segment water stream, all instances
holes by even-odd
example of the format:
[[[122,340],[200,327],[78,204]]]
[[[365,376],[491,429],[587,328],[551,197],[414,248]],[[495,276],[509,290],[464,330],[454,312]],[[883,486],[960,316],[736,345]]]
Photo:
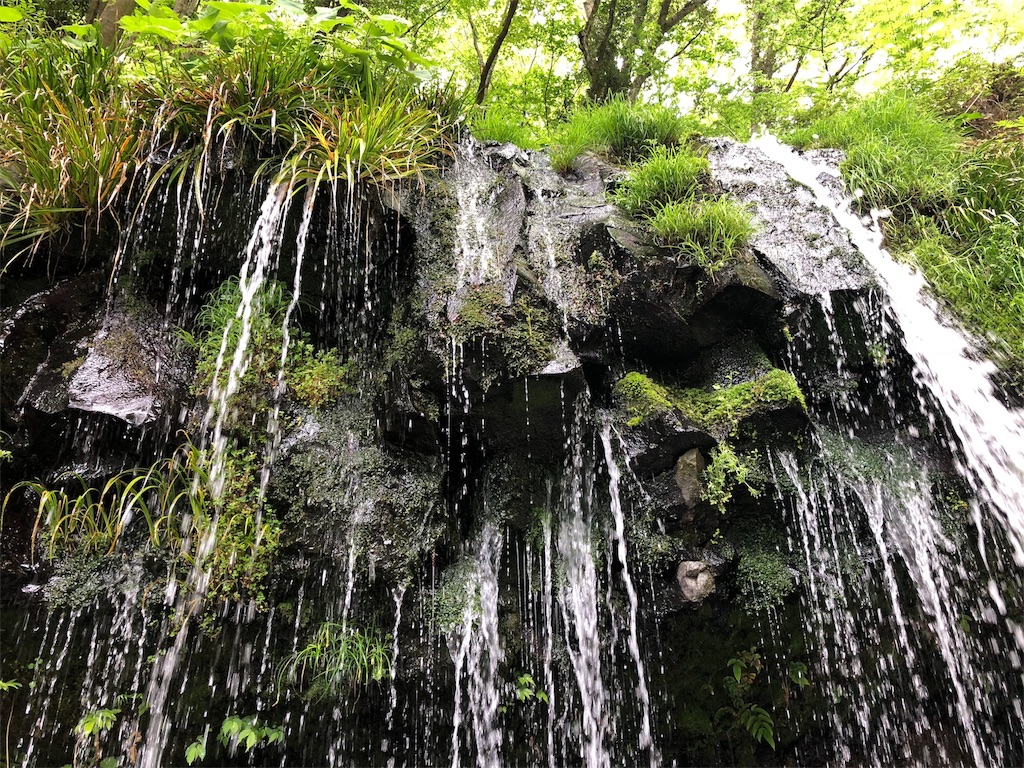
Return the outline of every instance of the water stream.
[[[754,144],[832,212],[876,273],[881,291],[877,306],[857,301],[841,317],[831,297],[823,296],[818,308],[829,334],[836,375],[845,375],[856,352],[838,328],[852,319],[862,324],[854,342],[877,349],[905,350],[914,375],[911,388],[886,374],[894,363],[876,351],[878,407],[870,412],[848,391],[827,400],[827,411],[812,415],[845,431],[840,434],[819,426],[815,439],[818,465],[800,468],[790,454],[777,457],[778,469],[795,492],[790,499],[792,538],[803,557],[807,589],[804,606],[833,692],[831,714],[841,763],[1010,764],[1019,760],[1020,720],[1011,713],[1021,710],[1019,606],[1008,606],[1001,591],[1019,595],[1024,495],[1024,414],[1001,403],[990,381],[995,367],[980,360],[970,339],[940,312],[916,271],[894,261],[882,247],[878,211],[865,218],[853,211],[854,200],[837,199],[820,179],[828,172],[767,136]],[[943,495],[934,478],[941,476],[943,454],[970,489],[970,499]],[[795,343],[794,370],[801,378],[801,358],[809,355],[806,341]],[[1006,674],[997,671],[1008,660],[1016,671]],[[941,729],[934,723],[941,718],[952,723]],[[918,439],[930,431],[931,444]]]

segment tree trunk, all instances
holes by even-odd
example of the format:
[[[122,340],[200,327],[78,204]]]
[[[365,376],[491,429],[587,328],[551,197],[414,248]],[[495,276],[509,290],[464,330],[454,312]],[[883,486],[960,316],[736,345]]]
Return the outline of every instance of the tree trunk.
[[[135,0],[93,0],[90,4],[86,18],[88,23],[98,20],[100,25],[100,42],[105,47],[112,47],[120,39],[121,33],[119,23],[120,19],[133,13],[136,7]]]
[[[519,4],[519,0],[509,0],[502,26],[492,46],[487,59],[481,70],[480,80],[476,96],[476,104],[482,104],[487,92],[500,50],[509,32],[511,25]]]

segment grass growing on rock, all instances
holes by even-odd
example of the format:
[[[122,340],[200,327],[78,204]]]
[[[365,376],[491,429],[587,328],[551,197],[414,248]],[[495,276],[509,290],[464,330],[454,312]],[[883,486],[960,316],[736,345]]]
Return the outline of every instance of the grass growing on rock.
[[[660,105],[635,103],[622,99],[616,99],[601,105],[586,107],[576,110],[567,121],[553,130],[550,143],[550,153],[554,169],[560,173],[568,173],[581,152],[590,150],[620,161],[631,162],[647,156],[659,146],[676,146],[682,141],[691,125],[674,111]]]
[[[903,215],[914,209],[931,209],[951,203],[960,177],[960,134],[947,122],[942,120],[921,100],[908,93],[893,90],[885,92],[852,107],[816,121],[790,136],[788,141],[802,147],[840,147],[846,151],[846,158],[840,167],[850,188],[862,190],[866,202],[877,207],[885,207]]]
[[[743,205],[731,199],[723,197],[718,199],[706,200],[688,199],[670,203],[659,209],[650,219],[650,226],[663,243],[670,246],[712,275],[733,260],[739,250],[746,246],[755,230],[751,215]]]
[[[686,147],[670,148],[656,147],[645,161],[632,168],[629,175],[612,196],[612,201],[632,215],[653,213],[663,206],[676,201],[691,198],[710,177],[710,165],[707,159]]]

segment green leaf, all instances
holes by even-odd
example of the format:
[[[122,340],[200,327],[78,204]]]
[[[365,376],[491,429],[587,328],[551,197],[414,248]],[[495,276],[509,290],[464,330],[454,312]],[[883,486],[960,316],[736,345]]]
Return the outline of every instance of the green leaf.
[[[102,760],[99,765],[99,768],[117,768],[119,763],[118,759],[115,757],[107,757]]]
[[[17,8],[0,7],[0,22],[12,23],[20,21],[23,19],[23,15]]]

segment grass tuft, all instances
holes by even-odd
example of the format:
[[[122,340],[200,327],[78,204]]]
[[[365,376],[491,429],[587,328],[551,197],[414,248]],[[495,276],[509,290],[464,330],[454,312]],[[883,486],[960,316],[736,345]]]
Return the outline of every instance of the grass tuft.
[[[954,128],[931,111],[921,100],[901,91],[888,91],[843,111],[817,121],[787,137],[790,142],[802,147],[840,147],[846,151],[846,158],[841,167],[850,189],[862,191],[866,202],[873,206],[888,208],[900,216],[909,216],[913,210],[926,211],[935,210],[953,201],[961,171],[960,136]]]
[[[552,132],[550,151],[553,168],[561,174],[571,170],[576,159],[584,150],[594,151],[620,161],[631,162],[647,156],[658,146],[674,146],[679,144],[685,136],[690,124],[675,112],[660,105],[634,103],[620,98],[604,104],[579,109],[564,123]]]
[[[684,147],[669,149],[665,147],[656,147],[645,161],[631,169],[629,175],[612,196],[612,201],[631,214],[650,214],[672,202],[692,198],[710,177],[710,166],[707,159]]]
[[[665,244],[676,249],[679,253],[712,274],[730,262],[739,250],[745,246],[755,231],[751,214],[743,205],[729,198],[720,198],[716,200],[697,200],[693,198],[667,204],[658,210],[650,219],[651,228]]]

